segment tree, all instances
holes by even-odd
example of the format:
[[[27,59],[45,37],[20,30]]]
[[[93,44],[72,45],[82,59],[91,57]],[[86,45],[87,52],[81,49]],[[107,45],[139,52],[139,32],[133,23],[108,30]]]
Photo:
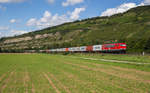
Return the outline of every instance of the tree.
[[[148,52],[150,52],[150,38],[149,38],[146,43],[144,49]]]

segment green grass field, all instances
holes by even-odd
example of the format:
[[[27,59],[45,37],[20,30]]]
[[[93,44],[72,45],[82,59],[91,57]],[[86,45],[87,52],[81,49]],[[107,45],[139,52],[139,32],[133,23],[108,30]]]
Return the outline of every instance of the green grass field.
[[[61,55],[39,54],[0,54],[0,93],[150,93],[150,64],[142,64],[138,65],[134,64],[114,63],[92,60],[88,60],[77,58],[78,57],[83,57],[102,58],[109,59],[110,57],[117,60],[125,60],[129,59],[129,61],[140,62],[142,59],[141,63],[142,62],[150,63],[148,60],[149,58],[148,56],[144,57],[130,56],[126,55],[125,58],[124,55],[118,56],[120,55],[109,55],[105,56],[97,55]],[[123,59],[124,56],[125,59]]]

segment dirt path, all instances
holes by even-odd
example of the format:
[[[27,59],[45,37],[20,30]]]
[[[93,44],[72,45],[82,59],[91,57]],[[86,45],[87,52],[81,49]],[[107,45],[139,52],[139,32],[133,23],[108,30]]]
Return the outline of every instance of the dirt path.
[[[141,65],[150,64],[150,63],[143,63],[137,62],[123,61],[113,60],[105,59],[101,59],[93,58],[79,57],[70,57],[73,58],[78,58],[88,60],[98,61],[109,62],[114,63],[118,63],[131,64],[136,64]]]
[[[45,77],[49,82],[51,86],[55,89],[56,93],[61,93],[56,87],[53,83],[51,79],[50,79],[46,73],[43,73],[43,74]]]

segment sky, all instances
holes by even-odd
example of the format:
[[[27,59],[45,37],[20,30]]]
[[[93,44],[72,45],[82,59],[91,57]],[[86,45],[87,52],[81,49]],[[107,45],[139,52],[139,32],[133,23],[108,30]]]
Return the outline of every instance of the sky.
[[[41,29],[58,25],[68,22],[72,22],[76,20],[80,20],[93,17],[102,16],[110,16],[118,13],[122,13],[130,9],[138,6],[149,5],[150,5],[150,0],[0,0],[0,38],[3,37],[18,35]]]

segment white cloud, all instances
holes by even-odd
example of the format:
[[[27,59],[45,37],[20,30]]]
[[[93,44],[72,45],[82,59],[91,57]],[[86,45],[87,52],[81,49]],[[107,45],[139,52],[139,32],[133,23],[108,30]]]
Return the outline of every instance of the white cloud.
[[[36,18],[32,18],[27,21],[27,26],[35,26],[39,28],[43,28],[51,26],[53,26],[61,24],[65,22],[67,22],[67,17],[64,15],[58,16],[60,15],[56,14],[52,16],[50,12],[46,11],[45,12],[43,15],[43,17],[37,20]]]
[[[7,26],[0,26],[0,38],[3,37],[13,36],[16,35],[20,35],[28,32],[29,31],[20,30],[16,30],[12,29]]]
[[[43,21],[43,23],[48,21],[48,19],[49,21],[51,17],[51,13],[49,11],[45,11],[44,15],[43,16],[40,20],[42,23]]]
[[[62,3],[62,6],[67,7],[65,6],[73,5],[77,4],[82,3],[85,1],[83,0],[67,0],[67,1]]]
[[[0,31],[0,38],[4,36],[3,35]]]
[[[36,25],[37,20],[34,18],[32,18],[28,20],[27,25],[27,26],[31,26]]]
[[[25,0],[0,0],[0,3],[14,3],[23,2]]]
[[[47,3],[53,4],[55,0],[46,0],[49,2]]]
[[[9,34],[9,36],[20,35],[26,33],[27,33],[27,31],[19,30],[11,30]]]
[[[139,5],[137,5],[134,3],[127,3],[123,4],[115,8],[112,8],[108,9],[100,14],[102,15],[100,16],[110,16],[116,14],[125,12],[130,9],[138,6]]]
[[[144,2],[144,5],[150,5],[150,0],[144,0],[143,4]]]
[[[67,22],[71,22],[75,20],[79,19],[80,16],[79,16],[81,12],[85,11],[85,8],[76,8],[72,13],[61,15],[56,14],[52,15],[49,11],[45,11],[43,15],[44,16],[39,19],[33,18],[32,18],[27,21],[27,26],[34,26],[38,28],[39,29],[40,28],[41,29],[46,27],[50,27],[62,24]]]
[[[116,14],[125,12],[132,8],[140,6],[149,5],[150,5],[150,0],[145,0],[139,4],[133,3],[125,3],[115,8],[110,8],[105,11],[101,13],[101,16],[110,16]]]
[[[0,31],[10,30],[9,29],[9,27],[7,26],[0,26]]]
[[[10,23],[16,23],[18,21],[16,19],[12,19],[11,18]]]
[[[85,8],[76,8],[71,14],[70,18],[73,20],[77,20],[80,16],[78,15],[82,12],[85,11]]]

